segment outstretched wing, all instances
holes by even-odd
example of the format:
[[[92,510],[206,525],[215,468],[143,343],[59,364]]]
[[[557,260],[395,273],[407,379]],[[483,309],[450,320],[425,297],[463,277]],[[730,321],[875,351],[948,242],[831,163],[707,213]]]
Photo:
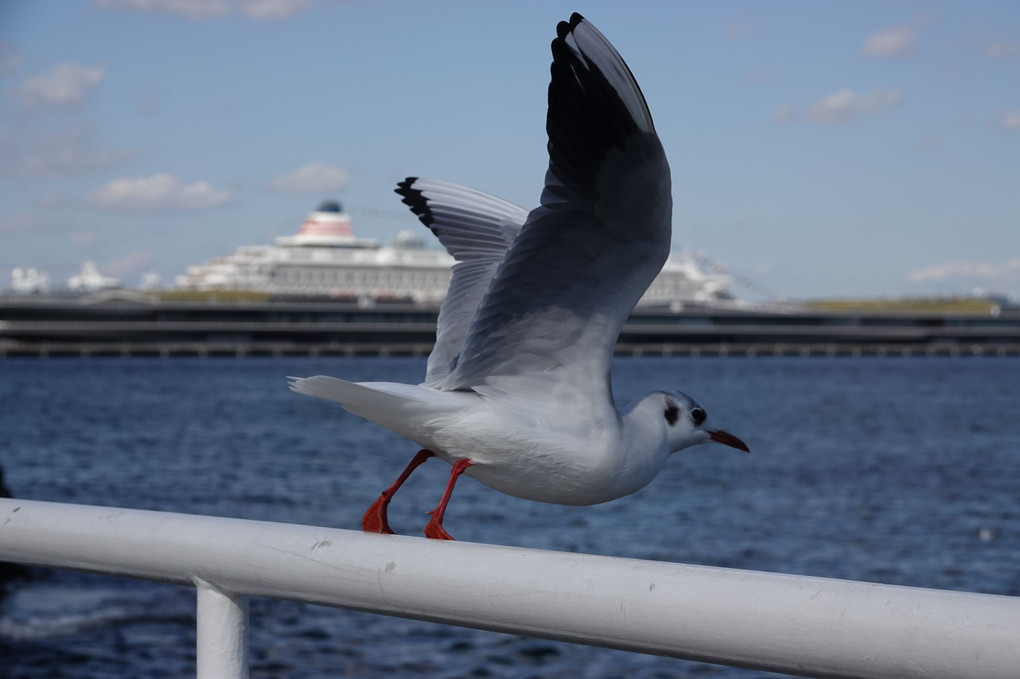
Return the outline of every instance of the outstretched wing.
[[[411,177],[399,183],[396,192],[425,225],[430,228],[447,250],[457,261],[453,268],[450,287],[439,313],[436,344],[429,357],[425,385],[434,386],[451,372],[455,366],[470,322],[496,270],[525,221],[528,211],[486,193],[447,182]]]
[[[560,23],[552,48],[553,56],[547,121],[549,164],[540,207],[533,210],[496,273],[473,318],[454,370],[440,385],[443,389],[494,389],[507,379],[539,389],[554,381],[561,395],[583,394],[586,399],[610,397],[608,377],[613,348],[626,318],[661,268],[669,252],[671,228],[670,170],[643,96],[631,72],[612,45],[580,15],[574,13],[569,22]]]

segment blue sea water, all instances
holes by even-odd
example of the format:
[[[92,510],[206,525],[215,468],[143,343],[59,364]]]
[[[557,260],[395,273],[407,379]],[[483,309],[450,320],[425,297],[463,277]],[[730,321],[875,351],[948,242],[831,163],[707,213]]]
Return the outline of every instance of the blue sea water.
[[[1020,360],[1013,358],[648,358],[616,360],[613,380],[620,403],[656,388],[680,388],[697,397],[716,423],[746,440],[752,455],[710,444],[676,454],[654,483],[632,496],[594,507],[559,507],[508,498],[465,477],[458,486],[444,525],[462,540],[1020,596]],[[420,381],[425,359],[132,359],[0,360],[0,460],[9,487],[18,497],[356,528],[362,513],[417,450],[413,445],[328,403],[289,393],[285,375],[330,374],[356,380]],[[256,597],[251,604],[252,677],[715,677],[736,679],[766,675],[758,672],[457,628]],[[0,678],[188,677],[194,675],[194,591],[187,588],[63,571],[36,571],[33,579],[0,601]],[[391,505],[391,524],[400,532],[419,534],[445,483],[449,468],[434,460],[417,471]]]

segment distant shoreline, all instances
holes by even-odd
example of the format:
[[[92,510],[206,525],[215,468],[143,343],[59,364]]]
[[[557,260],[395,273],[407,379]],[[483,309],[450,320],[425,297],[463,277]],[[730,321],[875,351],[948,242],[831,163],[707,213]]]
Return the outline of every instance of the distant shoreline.
[[[128,343],[34,343],[0,344],[0,359],[28,358],[35,359],[96,359],[159,358],[229,359],[298,357],[307,358],[334,357],[426,357],[431,350],[431,344],[391,344],[371,343],[331,345],[258,344],[248,343],[193,343],[189,344],[159,343],[134,344]],[[654,356],[665,357],[768,358],[957,358],[976,357],[999,358],[1020,356],[1020,342],[990,346],[979,344],[799,344],[795,343],[721,344],[675,344],[661,343],[639,344],[621,343],[616,346],[615,355],[635,357]]]
[[[844,299],[838,298],[810,300],[803,302],[806,309],[817,311],[891,313],[915,312],[924,313],[994,313],[997,308],[1001,309],[1004,301],[985,297],[969,297],[958,297],[848,298]]]

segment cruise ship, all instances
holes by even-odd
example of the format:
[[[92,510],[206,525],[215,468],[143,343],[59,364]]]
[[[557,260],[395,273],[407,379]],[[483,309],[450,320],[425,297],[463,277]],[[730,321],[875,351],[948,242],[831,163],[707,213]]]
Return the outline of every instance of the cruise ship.
[[[249,245],[240,247],[233,253],[187,269],[175,282],[178,289],[210,291],[215,290],[238,290],[264,292],[279,296],[321,297],[368,302],[388,300],[432,304],[440,304],[448,288],[454,259],[444,251],[426,248],[424,239],[410,231],[401,231],[390,246],[381,246],[375,239],[360,238],[354,234],[350,218],[337,201],[328,201],[308,215],[295,235],[278,237],[272,245]]]
[[[425,305],[441,304],[449,285],[454,259],[443,250],[426,247],[423,237],[411,231],[401,231],[389,246],[382,246],[376,240],[356,237],[349,216],[337,201],[328,201],[308,215],[295,235],[279,237],[270,245],[249,245],[238,248],[235,252],[189,268],[175,280],[177,289],[209,291],[222,290],[258,291],[280,296],[332,298],[357,301],[365,306],[382,301],[402,301]],[[707,305],[732,303],[729,276],[704,272],[690,255],[678,255],[670,258],[639,304],[643,306],[664,306],[677,311],[688,304]]]

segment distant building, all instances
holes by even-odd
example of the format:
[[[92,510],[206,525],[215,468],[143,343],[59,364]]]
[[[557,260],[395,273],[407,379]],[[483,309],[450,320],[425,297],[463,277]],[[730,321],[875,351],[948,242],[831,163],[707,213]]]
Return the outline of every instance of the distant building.
[[[49,291],[49,279],[47,275],[34,268],[23,269],[18,266],[11,271],[12,289],[15,293],[23,294],[42,293]]]
[[[102,274],[94,262],[87,261],[83,263],[81,271],[77,275],[73,276],[68,279],[68,288],[73,291],[78,292],[92,292],[117,288],[121,286],[119,279]]]

